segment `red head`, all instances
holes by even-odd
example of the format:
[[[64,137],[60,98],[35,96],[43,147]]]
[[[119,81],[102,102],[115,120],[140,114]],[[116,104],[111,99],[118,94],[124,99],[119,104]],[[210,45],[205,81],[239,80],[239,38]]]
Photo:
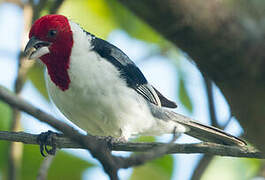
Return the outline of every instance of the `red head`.
[[[29,58],[32,59],[40,58],[47,67],[51,79],[61,90],[65,90],[69,89],[70,79],[67,71],[69,67],[70,57],[73,44],[73,37],[70,25],[68,20],[65,16],[59,15],[46,15],[35,21],[30,31],[29,36],[30,40],[27,45],[25,49],[26,54],[29,54]]]

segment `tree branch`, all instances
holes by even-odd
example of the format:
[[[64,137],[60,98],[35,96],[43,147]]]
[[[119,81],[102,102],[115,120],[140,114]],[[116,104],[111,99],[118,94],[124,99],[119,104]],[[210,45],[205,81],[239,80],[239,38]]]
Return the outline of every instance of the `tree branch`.
[[[175,144],[166,151],[165,154],[186,153],[186,154],[201,153],[209,155],[229,156],[234,157],[243,157],[254,158],[265,159],[265,155],[258,151],[250,147],[244,147],[230,146],[222,145],[211,143],[198,143],[194,144]],[[139,143],[125,142],[127,143],[121,142],[110,142],[109,146],[112,151],[118,151],[141,152],[145,152],[151,149],[155,148],[159,148],[164,146],[168,143],[156,143],[158,142],[150,143]],[[25,144],[37,144],[37,134],[31,134],[23,132],[14,132],[0,131],[0,140],[4,140],[17,142],[21,142]],[[55,144],[59,148],[84,148],[83,146],[72,140],[66,137],[54,137]],[[99,139],[104,140],[104,139],[95,136],[94,139]],[[48,145],[51,145],[51,142],[48,142]]]

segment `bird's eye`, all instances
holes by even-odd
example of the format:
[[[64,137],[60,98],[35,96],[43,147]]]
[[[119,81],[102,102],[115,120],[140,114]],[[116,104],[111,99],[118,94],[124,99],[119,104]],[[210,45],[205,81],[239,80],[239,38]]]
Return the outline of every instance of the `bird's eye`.
[[[48,35],[48,37],[55,37],[57,33],[57,31],[55,30],[49,30]]]

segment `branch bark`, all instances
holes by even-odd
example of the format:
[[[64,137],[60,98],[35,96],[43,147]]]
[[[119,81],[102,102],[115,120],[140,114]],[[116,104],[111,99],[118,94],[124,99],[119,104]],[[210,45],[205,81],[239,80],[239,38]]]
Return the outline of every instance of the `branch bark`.
[[[174,144],[168,149],[161,154],[168,154],[183,153],[187,154],[202,153],[208,155],[228,156],[233,157],[243,157],[252,158],[265,159],[265,155],[251,147],[242,147],[221,145],[212,143],[208,143],[204,142],[205,143],[187,144]],[[165,147],[166,143],[157,143],[159,142],[151,143],[143,143],[121,142],[110,142],[108,143],[110,150],[115,151],[141,152],[145,152],[151,149]],[[0,140],[3,140],[17,142],[21,142],[25,144],[34,144],[38,145],[37,138],[38,134],[33,134],[22,132],[16,132],[0,131]],[[66,137],[54,137],[54,141],[56,145],[56,147],[60,149],[65,148],[85,148],[77,142],[70,139]],[[97,137],[95,136],[92,138],[107,141],[107,138]],[[48,145],[52,145],[50,141]],[[154,152],[157,153],[157,151]]]
[[[264,136],[265,138],[265,113],[264,109],[265,105],[265,72],[264,68],[265,64],[265,26],[263,21],[265,14],[264,7],[265,1],[251,1],[245,0],[241,1],[229,0],[218,1],[206,0],[198,0],[194,1],[184,0],[147,0],[143,1],[139,0],[118,0],[142,19],[149,24],[164,37],[180,48],[193,59],[201,71],[209,76],[221,90],[231,107],[231,111],[237,118],[244,129],[246,136],[251,143],[256,145],[260,150],[265,151]]]

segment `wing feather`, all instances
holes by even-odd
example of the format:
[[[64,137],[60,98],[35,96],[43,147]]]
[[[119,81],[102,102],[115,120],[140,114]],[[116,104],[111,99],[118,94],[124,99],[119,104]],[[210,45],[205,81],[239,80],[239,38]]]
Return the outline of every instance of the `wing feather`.
[[[132,88],[149,102],[158,106],[161,106],[161,100],[163,101],[162,106],[169,107],[173,108],[176,107],[173,102],[167,99],[160,93],[149,84],[143,74],[140,70],[128,56],[118,48],[115,46],[111,44],[106,41],[96,37],[88,33],[89,35],[93,37],[91,41],[93,48],[93,50],[97,52],[100,56],[104,58],[115,66],[120,72],[122,78],[124,78],[128,86]]]

